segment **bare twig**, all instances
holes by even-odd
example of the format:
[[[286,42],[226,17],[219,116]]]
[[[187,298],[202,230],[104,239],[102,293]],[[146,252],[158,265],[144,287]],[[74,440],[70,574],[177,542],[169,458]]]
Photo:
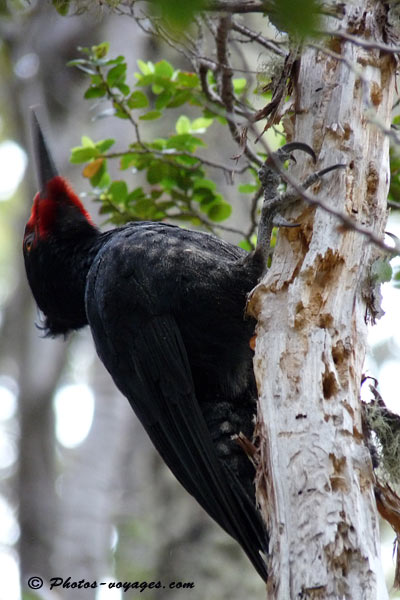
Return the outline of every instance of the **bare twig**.
[[[254,195],[251,202],[250,219],[250,226],[246,236],[247,241],[248,241],[252,247],[254,245],[251,241],[251,237],[255,234],[258,227],[257,210],[259,201],[263,193],[264,192],[261,186]]]
[[[256,41],[262,46],[271,51],[281,56],[287,56],[288,51],[282,48],[276,43],[264,37],[261,33],[257,33],[245,26],[236,22],[232,22],[232,29],[240,33],[245,36],[251,41]]]
[[[322,34],[340,38],[349,41],[358,46],[362,47],[366,49],[375,49],[380,50],[384,52],[395,54],[400,53],[400,46],[392,46],[377,42],[378,41],[368,41],[359,37],[354,36],[340,29],[335,31],[329,31],[329,30],[320,32]]]
[[[118,107],[125,116],[131,123],[134,127],[138,143],[143,146],[140,135],[139,129],[139,125],[133,117],[130,111],[125,106],[124,102],[121,102],[117,94],[114,93],[111,87],[110,87],[99,66],[96,66],[96,70],[97,74],[101,77],[102,83],[105,87],[107,92],[108,97],[112,100],[113,104]]]
[[[396,210],[399,210],[400,208],[400,203],[398,202],[388,200],[387,203],[388,207],[392,208]]]
[[[243,14],[252,13],[264,13],[271,9],[274,3],[270,0],[234,0],[236,1],[228,0],[209,0],[204,9],[205,11]],[[121,1],[118,6],[114,8],[115,11],[124,14],[129,14],[134,16],[134,8],[138,0]],[[124,4],[129,12],[130,13],[123,12],[121,8]]]
[[[233,76],[233,72],[230,66],[228,54],[229,54],[228,45],[229,32],[231,28],[232,20],[231,14],[221,18],[218,25],[216,39],[217,56],[219,64],[220,76],[220,95],[223,103],[229,113],[233,113],[233,107],[234,93],[232,81]]]
[[[257,3],[255,0],[239,1],[234,2],[226,0],[210,0],[205,8],[206,10],[211,11],[223,12],[241,14],[262,12],[260,13],[265,13],[273,8],[273,2],[266,0]]]
[[[248,146],[246,136],[241,134],[237,125],[234,112],[234,93],[232,81],[233,74],[229,64],[228,52],[228,42],[229,32],[231,28],[232,20],[231,14],[219,20],[216,39],[217,55],[218,61],[221,66],[220,89],[221,100],[227,111],[226,117],[229,129],[234,140],[242,150],[242,153],[248,157],[253,162],[259,165],[260,161]]]
[[[251,165],[247,164],[239,169],[233,169],[233,168],[204,158],[199,156],[195,156],[189,152],[183,151],[171,151],[165,152],[146,147],[142,142],[140,150],[136,149],[130,149],[126,151],[105,153],[99,156],[99,158],[110,159],[121,158],[128,154],[137,154],[142,155],[151,154],[159,157],[162,161],[186,170],[191,171],[198,169],[200,163],[213,168],[221,170],[229,177],[230,183],[232,180],[233,171],[240,174],[245,172]],[[196,159],[199,163],[195,165],[190,165],[177,164],[175,161],[169,160],[169,157],[182,157],[182,156]]]

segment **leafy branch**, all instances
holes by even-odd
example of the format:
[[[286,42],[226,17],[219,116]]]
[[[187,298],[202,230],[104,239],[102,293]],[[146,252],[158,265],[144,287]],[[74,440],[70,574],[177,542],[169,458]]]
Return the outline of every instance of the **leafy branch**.
[[[90,82],[84,97],[89,100],[105,99],[111,103],[112,108],[105,111],[129,122],[133,127],[134,139],[127,149],[117,151],[112,148],[115,144],[114,138],[95,142],[86,136],[82,137],[81,145],[72,149],[71,162],[77,164],[86,163],[82,174],[89,179],[95,196],[102,204],[100,212],[107,215],[109,221],[118,225],[128,221],[173,219],[203,226],[213,232],[215,228],[240,234],[251,248],[255,225],[255,219],[247,232],[221,224],[231,215],[231,205],[225,200],[214,182],[207,177],[207,169],[215,169],[223,173],[226,179],[232,184],[234,174],[248,174],[252,183],[239,184],[238,193],[256,194],[259,187],[255,167],[261,160],[255,155],[239,167],[225,165],[202,156],[196,151],[206,147],[203,137],[207,130],[216,123],[226,124],[231,117],[221,115],[221,105],[214,111],[204,91],[204,85],[196,73],[177,70],[167,61],[162,60],[157,63],[138,61],[139,71],[135,74],[136,84],[133,89],[127,82],[127,65],[123,56],[108,58],[109,45],[105,43],[81,50],[85,57],[71,61],[68,65],[77,67],[89,76]],[[170,109],[175,109],[186,104],[200,111],[200,116],[190,120],[186,115],[180,115],[175,122],[175,131],[147,142],[141,130],[142,123],[162,119]],[[118,159],[121,171],[143,172],[145,179],[142,184],[130,189],[127,182],[122,180],[112,181],[108,169],[108,161]],[[247,81],[243,78],[235,79],[231,73],[229,82],[232,97],[231,108],[238,103],[238,97],[246,87]],[[207,89],[217,96],[217,82],[212,73],[206,73]]]

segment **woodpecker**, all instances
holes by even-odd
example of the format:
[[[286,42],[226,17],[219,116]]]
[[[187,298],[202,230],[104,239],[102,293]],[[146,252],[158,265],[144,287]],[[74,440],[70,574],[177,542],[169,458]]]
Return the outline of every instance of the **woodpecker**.
[[[176,478],[218,524],[240,544],[261,577],[267,581],[265,557],[268,553],[268,535],[256,504],[254,480],[255,468],[244,448],[252,447],[257,394],[250,344],[255,328],[255,320],[244,316],[247,297],[265,270],[273,221],[281,204],[275,189],[279,181],[276,164],[288,159],[292,150],[301,149],[316,158],[310,146],[296,142],[288,143],[266,161],[259,174],[264,191],[264,205],[259,231],[260,242],[255,251],[249,253],[208,233],[190,230],[160,222],[134,222],[103,233],[97,228],[78,197],[57,170],[37,119],[33,113],[33,132],[37,175],[39,186],[23,238],[23,251],[28,281],[37,304],[44,316],[44,329],[49,336],[63,335],[89,325],[98,354],[120,391],[125,395],[157,450]],[[303,183],[306,188],[327,172],[345,165],[336,165],[314,174]],[[281,217],[278,225],[289,226]],[[292,204],[293,193],[287,199]]]
[[[247,295],[256,284],[264,268],[264,259],[261,254],[249,253],[210,234],[159,222],[135,222],[103,233],[97,228],[78,197],[64,178],[59,175],[35,114],[33,128],[36,167],[39,186],[23,238],[23,251],[28,281],[37,304],[43,315],[46,334],[53,336],[68,334],[89,324],[98,354],[119,389],[127,398],[162,458],[183,486],[224,530],[239,542],[261,577],[268,579],[263,554],[268,551],[268,537],[256,505],[254,484],[255,468],[236,438],[240,435],[252,440],[257,393],[252,366],[252,351],[249,344],[254,332],[255,321],[244,316]]]

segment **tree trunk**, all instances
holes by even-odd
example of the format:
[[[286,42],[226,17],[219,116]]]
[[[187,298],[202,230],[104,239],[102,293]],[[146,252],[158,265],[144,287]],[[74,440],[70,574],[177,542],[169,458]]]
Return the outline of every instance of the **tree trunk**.
[[[96,400],[94,417],[90,432],[84,442],[70,454],[64,452],[63,475],[59,486],[60,496],[57,528],[54,542],[53,573],[66,579],[69,574],[72,580],[103,581],[111,572],[110,557],[111,537],[113,521],[120,510],[121,495],[120,474],[122,458],[126,451],[127,444],[131,443],[132,417],[129,405],[120,395],[102,364],[95,360],[92,387]],[[63,600],[76,598],[77,590],[73,588],[55,589]],[[97,597],[97,588],[83,590],[82,599],[91,600]],[[92,345],[92,340],[88,338],[87,343]]]
[[[268,599],[281,600],[309,598],[367,600],[388,598],[380,560],[378,520],[374,496],[373,473],[369,452],[363,442],[359,393],[366,345],[368,296],[373,294],[368,285],[369,268],[379,253],[366,237],[354,231],[341,229],[337,219],[323,210],[299,202],[286,217],[301,225],[297,228],[280,230],[271,268],[251,296],[250,307],[258,322],[255,368],[260,398],[258,422],[261,461],[258,472],[258,495],[271,536],[269,566]],[[318,154],[318,169],[337,163],[346,163],[348,168],[328,174],[314,193],[329,205],[343,212],[382,237],[387,216],[386,203],[389,180],[389,141],[383,130],[390,127],[396,65],[392,56],[377,49],[367,49],[339,38],[333,38],[324,45],[326,52],[307,46],[301,57],[295,88],[294,139],[310,144]],[[364,40],[388,44],[385,5],[375,0],[346,3],[346,14],[339,24],[339,28]],[[294,170],[300,181],[310,172],[311,162],[301,160]],[[329,19],[325,28],[338,28],[336,20]]]

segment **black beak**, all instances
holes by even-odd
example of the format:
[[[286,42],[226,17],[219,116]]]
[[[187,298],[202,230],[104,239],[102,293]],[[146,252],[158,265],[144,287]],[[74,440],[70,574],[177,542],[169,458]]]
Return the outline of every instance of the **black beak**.
[[[35,111],[32,109],[31,125],[32,129],[33,145],[35,160],[36,174],[38,182],[38,186],[41,194],[45,194],[47,185],[52,179],[58,175],[58,172],[47,145]]]

